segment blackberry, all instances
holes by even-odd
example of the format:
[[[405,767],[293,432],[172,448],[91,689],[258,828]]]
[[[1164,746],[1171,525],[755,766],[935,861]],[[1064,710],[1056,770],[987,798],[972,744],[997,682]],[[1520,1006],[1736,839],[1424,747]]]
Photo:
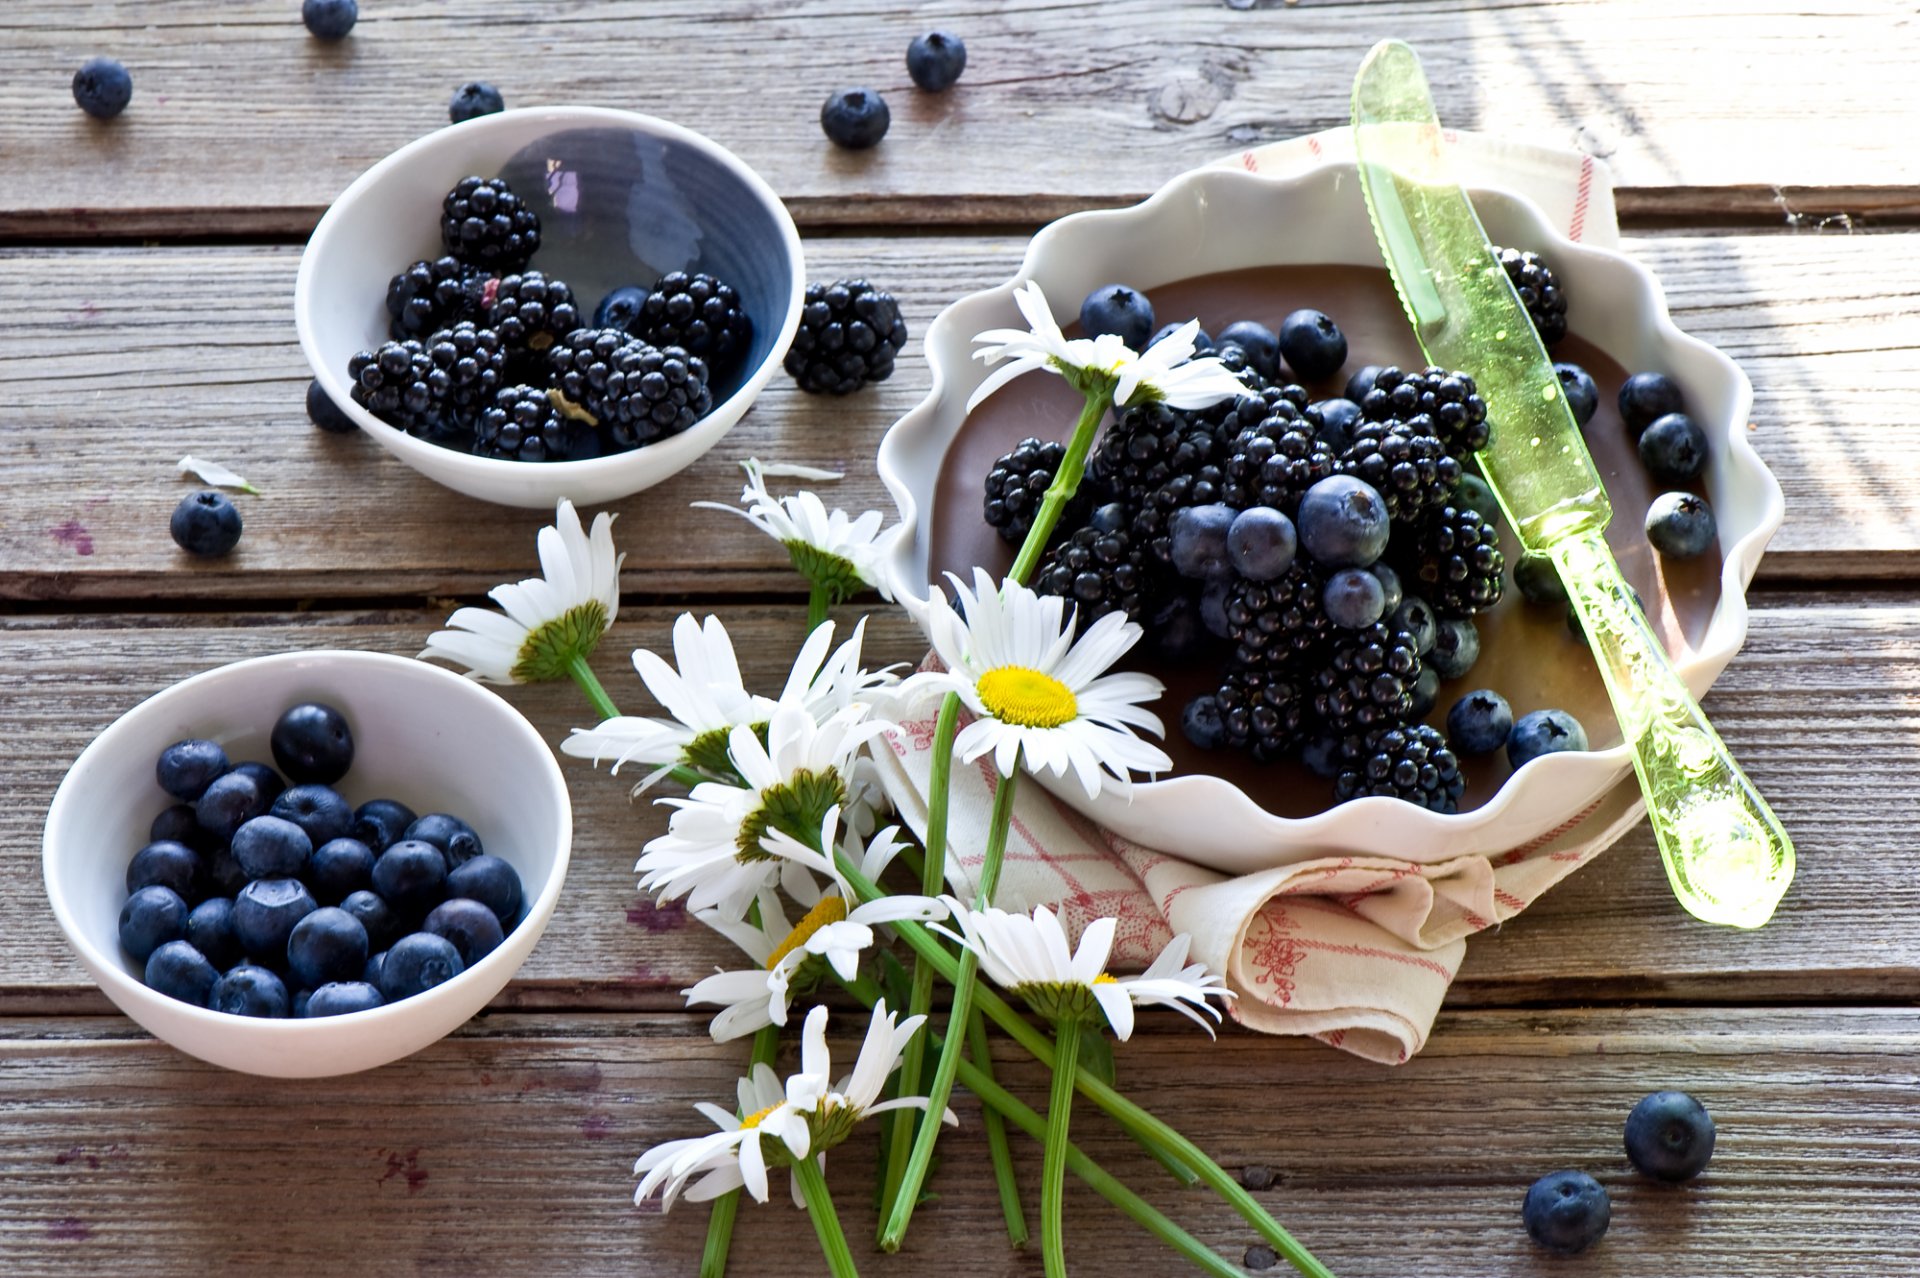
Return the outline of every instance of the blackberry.
[[[706,362],[676,347],[657,348],[618,329],[578,329],[554,345],[547,354],[554,389],[595,416],[608,444],[616,451],[634,448],[684,431],[712,409]]]
[[[1227,585],[1224,602],[1225,637],[1234,644],[1234,659],[1245,668],[1264,668],[1309,662],[1333,632],[1332,622],[1326,617],[1322,600],[1324,585],[1323,575],[1306,563],[1303,555],[1280,577],[1263,583],[1239,577]]]
[[[571,460],[578,449],[580,435],[591,433],[591,427],[562,409],[545,389],[521,384],[501,389],[480,415],[475,430],[474,453],[481,456],[531,462]]]
[[[352,382],[350,393],[353,401],[389,424],[413,434],[424,435],[434,418],[434,401],[427,379],[433,367],[422,342],[414,338],[386,342],[375,350],[358,352],[349,361],[348,372]]]
[[[465,320],[480,318],[478,286],[483,275],[450,255],[433,260],[419,260],[391,278],[385,303],[390,316],[389,334],[395,340],[427,335]]]
[[[1456,461],[1487,445],[1491,430],[1486,420],[1486,407],[1471,376],[1431,366],[1418,373],[1408,373],[1392,366],[1378,371],[1359,401],[1364,417],[1371,421],[1401,421],[1421,434],[1437,437]]]
[[[522,270],[540,246],[540,219],[503,180],[469,176],[462,179],[445,197],[441,222],[442,241],[448,253],[468,264],[504,274]]]
[[[1446,503],[1462,475],[1459,462],[1449,455],[1440,439],[1400,420],[1363,422],[1354,428],[1354,442],[1341,456],[1336,469],[1365,482],[1380,494],[1391,518],[1397,522],[1413,522],[1425,511]]]
[[[751,340],[752,324],[735,289],[710,274],[675,271],[661,278],[647,295],[637,318],[628,326],[629,331],[658,347],[678,346],[716,366],[730,366],[744,355]]]
[[[1210,505],[1221,501],[1225,486],[1224,475],[1220,467],[1206,462],[1190,473],[1176,475],[1144,496],[1134,510],[1131,527],[1135,537],[1152,553],[1155,564],[1171,565],[1171,529],[1174,516],[1184,509]]]
[[[1217,436],[1211,425],[1155,400],[1124,409],[1101,436],[1088,461],[1087,476],[1108,493],[1137,507],[1149,494],[1177,475],[1191,474],[1217,457]]]
[[[503,344],[513,351],[543,352],[567,334],[583,326],[580,310],[570,286],[541,272],[530,270],[491,280],[482,286],[481,299],[487,303],[486,324],[498,333]]]
[[[507,353],[496,331],[463,322],[435,333],[423,344],[431,365],[427,380],[441,432],[471,432],[482,412],[503,384]]]
[[[1457,759],[1440,732],[1422,723],[1405,727],[1389,727],[1342,740],[1340,751],[1340,769],[1335,781],[1335,798],[1339,803],[1368,794],[1397,798],[1437,812],[1456,813],[1464,787]]]
[[[1472,507],[1449,504],[1429,513],[1412,532],[1401,568],[1419,581],[1418,592],[1441,617],[1466,617],[1487,610],[1499,601],[1503,592],[1505,563],[1495,526]]]
[[[1022,544],[1033,523],[1045,492],[1052,482],[1064,457],[1065,447],[1057,442],[1028,437],[994,463],[985,480],[984,519],[1003,540],[1016,547]],[[1062,523],[1070,526],[1081,521],[1073,518],[1070,510],[1063,514]]]
[[[1291,517],[1298,508],[1299,499],[1311,485],[1334,474],[1337,461],[1318,437],[1318,416],[1283,397],[1271,405],[1271,414],[1254,427],[1242,431],[1230,444],[1224,469],[1226,477],[1224,498],[1228,504],[1243,509],[1258,506],[1272,507]]]
[[[907,328],[895,299],[863,278],[808,285],[801,323],[783,365],[804,392],[845,396],[869,383],[884,381],[893,372],[896,355],[908,338]]]
[[[1306,697],[1297,683],[1272,670],[1246,669],[1230,671],[1214,694],[1225,743],[1250,753],[1256,760],[1270,763],[1296,751],[1312,721]]]
[[[1222,339],[1216,342],[1212,353],[1228,371],[1238,376],[1251,392],[1256,393],[1265,389],[1273,383],[1257,369],[1254,357],[1239,343]]]
[[[1496,255],[1532,321],[1544,346],[1553,346],[1567,335],[1566,299],[1555,275],[1537,253],[1499,247]]]
[[[1110,612],[1121,611],[1138,623],[1152,600],[1146,550],[1136,545],[1128,531],[1119,525],[1118,511],[1103,520],[1096,511],[1095,522],[1078,529],[1041,563],[1031,585],[1038,594],[1060,596],[1077,607],[1077,622],[1081,629]]]
[[[1335,734],[1349,735],[1407,723],[1413,703],[1413,690],[1423,670],[1413,635],[1377,622],[1371,626],[1342,635],[1324,667],[1314,673],[1313,710]]]

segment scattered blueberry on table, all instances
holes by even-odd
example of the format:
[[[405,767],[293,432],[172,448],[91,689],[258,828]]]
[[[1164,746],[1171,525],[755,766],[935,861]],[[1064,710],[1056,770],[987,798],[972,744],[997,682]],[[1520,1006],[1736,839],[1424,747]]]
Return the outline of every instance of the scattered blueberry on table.
[[[883,96],[870,88],[854,87],[834,91],[823,104],[820,115],[821,127],[831,142],[844,149],[861,150],[876,146],[885,136],[891,124],[890,110]]]
[[[306,398],[306,407],[309,419],[316,427],[329,433],[342,434],[352,433],[358,429],[357,425],[327,394],[317,379],[312,379],[309,385]]]
[[[1543,1176],[1528,1189],[1523,1204],[1523,1219],[1530,1237],[1542,1247],[1557,1253],[1570,1254],[1580,1252],[1597,1243],[1606,1232],[1610,1222],[1611,1206],[1607,1191],[1589,1174],[1575,1170],[1561,1170]]]
[[[1681,1091],[1663,1090],[1644,1097],[1634,1106],[1625,1124],[1625,1149],[1632,1164],[1642,1173],[1659,1180],[1682,1181],[1698,1176],[1706,1167],[1715,1148],[1716,1130],[1710,1114],[1697,1099]]]
[[[915,38],[910,44],[905,58],[910,77],[918,88],[928,92],[944,92],[958,81],[967,64],[967,48],[962,38],[948,32],[936,30]]]
[[[131,100],[133,86],[131,76],[123,64],[111,58],[97,57],[87,61],[75,72],[72,82],[72,91],[75,102],[90,116],[103,120],[113,119],[123,112]]]
[[[172,538],[181,548],[198,557],[219,558],[231,552],[241,538],[243,521],[232,501],[223,494],[213,490],[203,490],[188,495],[177,505],[171,517],[169,527]]]
[[[459,85],[449,101],[449,119],[456,124],[486,115],[499,113],[505,110],[504,98],[499,89],[487,82],[473,81]]]
[[[357,0],[302,0],[302,20],[307,29],[315,38],[326,41],[336,41],[344,38],[351,32],[359,17]]]

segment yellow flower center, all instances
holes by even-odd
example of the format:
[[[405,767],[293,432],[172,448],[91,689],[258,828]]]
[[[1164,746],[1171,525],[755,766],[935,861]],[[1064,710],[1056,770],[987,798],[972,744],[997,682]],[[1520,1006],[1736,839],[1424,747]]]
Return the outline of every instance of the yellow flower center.
[[[1093,985],[1112,984],[1117,984],[1117,980],[1109,974],[1103,972],[1094,978]]]
[[[812,936],[828,925],[846,920],[847,912],[845,901],[837,895],[827,895],[811,909],[771,953],[765,965],[768,971],[774,970],[784,958],[805,945]]]
[[[1002,722],[1029,728],[1055,728],[1074,720],[1077,715],[1077,701],[1073,692],[1062,682],[1048,674],[1022,666],[1003,666],[988,671],[979,678],[976,687],[982,703],[995,718]]]
[[[781,1106],[777,1104],[763,1108],[745,1116],[741,1121],[742,1130],[755,1128],[770,1114]]]

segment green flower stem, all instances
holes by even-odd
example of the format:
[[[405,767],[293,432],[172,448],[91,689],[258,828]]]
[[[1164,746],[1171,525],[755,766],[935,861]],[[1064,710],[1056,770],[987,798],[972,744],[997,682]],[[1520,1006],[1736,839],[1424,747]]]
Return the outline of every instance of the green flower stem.
[[[1135,1194],[1069,1142],[1065,1146],[1065,1166],[1090,1187],[1201,1270],[1217,1278],[1245,1278],[1242,1270],[1228,1263]],[[958,1079],[990,1110],[1016,1126],[1034,1140],[1045,1140],[1047,1122],[1037,1113],[999,1085],[992,1075],[965,1059],[958,1065]],[[870,1008],[880,997],[880,989],[869,977],[842,983],[846,989]],[[942,1047],[941,1035],[928,1031],[930,1044]]]
[[[942,702],[935,727],[926,842],[927,854],[919,869],[921,894],[937,897],[944,889],[944,868],[953,746],[961,702],[957,694],[948,693]],[[881,1219],[890,1218],[908,1164],[917,1123],[915,1111],[903,1110],[894,1112],[886,1174],[880,1206]],[[923,1074],[926,1036],[915,1036],[903,1050],[896,1095],[919,1095]],[[930,1009],[935,972],[923,959],[915,956],[908,1015],[926,1015]]]
[[[1025,585],[1042,556],[1066,504],[1076,492],[1097,430],[1112,404],[1113,385],[1110,379],[1085,391],[1086,400],[1061,464],[1044,496],[1032,526],[1008,575],[1010,579]]]
[[[939,1116],[947,1106],[965,1039],[965,1028],[977,982],[978,955],[969,948],[962,953],[953,981],[954,991],[947,1025],[952,1027],[942,1049],[928,1093],[929,1107],[919,1126],[901,1185],[878,1241],[883,1251],[894,1252],[901,1247],[929,1167],[940,1130]],[[995,795],[977,897],[981,907],[990,903],[997,881],[1010,823],[1019,770],[1018,757],[1011,774],[1002,778]]]
[[[735,1189],[716,1199],[710,1211],[708,1232],[699,1270],[700,1278],[720,1278],[725,1273],[732,1235],[742,1190]],[[757,1031],[751,1048],[749,1074],[756,1064],[772,1064],[778,1051],[779,1027],[769,1025]]]
[[[570,658],[567,667],[568,672],[586,696],[602,720],[620,718],[620,713],[586,661],[585,657],[577,654]]]
[[[689,790],[711,779],[699,771],[687,765],[676,765],[667,774],[668,778],[677,782]]]
[[[1138,1139],[1156,1146],[1192,1169],[1231,1206],[1282,1256],[1309,1278],[1332,1278],[1332,1274],[1264,1210],[1236,1181],[1193,1143],[1081,1067],[1076,1072],[1076,1089]],[[981,1011],[1044,1065],[1053,1067],[1053,1045],[993,990],[982,987],[975,994]],[[956,986],[956,1003],[962,966],[934,934],[913,921],[901,921],[891,925],[915,953],[925,956],[941,975]],[[837,853],[836,862],[842,877],[865,902],[885,894],[843,853]]]
[[[1056,1028],[1053,1069],[1044,1145],[1041,1196],[1042,1209],[1041,1232],[1044,1271],[1048,1278],[1067,1278],[1062,1228],[1066,1145],[1083,1024],[1076,1015],[1059,1019]]]
[[[833,1278],[857,1278],[857,1270],[845,1236],[835,1210],[822,1169],[814,1157],[795,1160],[792,1166],[792,1174],[800,1189]]]
[[[1010,1244],[1015,1248],[1024,1247],[1030,1237],[1020,1197],[1003,1116],[997,1109],[989,1105],[983,1108],[983,1123]],[[992,1057],[984,1020],[977,1008],[971,1011],[966,1024],[969,1053],[973,1069],[990,1081],[994,1079]]]
[[[830,604],[830,591],[827,585],[819,580],[810,581],[810,590],[808,603],[807,630],[809,634],[827,620],[828,611]]]

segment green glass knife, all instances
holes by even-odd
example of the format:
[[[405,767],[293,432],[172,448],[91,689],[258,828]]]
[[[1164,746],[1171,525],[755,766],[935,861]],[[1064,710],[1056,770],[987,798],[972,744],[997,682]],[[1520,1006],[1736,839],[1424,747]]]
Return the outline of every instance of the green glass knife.
[[[1411,47],[1388,40],[1373,48],[1355,78],[1351,116],[1367,207],[1404,307],[1430,363],[1471,374],[1487,404],[1493,437],[1476,459],[1525,549],[1550,556],[1577,610],[1624,734],[1673,891],[1687,911],[1706,922],[1752,928],[1767,922],[1794,875],[1793,845],[1767,804],[1734,760],[1670,664],[1603,538],[1612,514],[1609,500],[1541,343],[1452,170],[1423,69]]]

